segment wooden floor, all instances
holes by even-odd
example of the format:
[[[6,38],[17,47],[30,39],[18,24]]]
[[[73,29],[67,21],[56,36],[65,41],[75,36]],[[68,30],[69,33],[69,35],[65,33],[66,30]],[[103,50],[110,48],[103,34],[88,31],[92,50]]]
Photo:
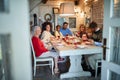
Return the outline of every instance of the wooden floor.
[[[32,80],[100,80],[100,76],[101,78],[100,73],[97,78],[93,77],[79,77],[69,78],[61,79],[59,78],[60,74],[58,74],[52,75],[51,73],[51,69],[47,66],[43,67],[37,67],[37,69],[36,76],[32,78],[34,79]]]

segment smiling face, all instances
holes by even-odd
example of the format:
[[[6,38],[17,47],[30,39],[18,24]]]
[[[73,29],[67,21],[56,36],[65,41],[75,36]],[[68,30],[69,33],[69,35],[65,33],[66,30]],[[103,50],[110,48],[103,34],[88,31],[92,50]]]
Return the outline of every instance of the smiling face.
[[[79,28],[80,32],[85,32],[85,27],[82,23]]]
[[[86,30],[85,29],[85,27],[83,26],[79,29],[82,31]]]
[[[46,25],[46,31],[50,31],[50,25]]]
[[[84,41],[88,40],[87,35],[88,34],[83,34],[82,37],[83,42]]]
[[[59,25],[57,25],[56,28],[57,31],[60,31],[61,26]]]
[[[63,27],[65,30],[67,28],[68,24],[64,24]]]
[[[92,38],[92,33],[93,35],[91,28],[88,28],[86,32],[87,32],[88,38]]]
[[[41,34],[41,28],[40,27],[36,27],[35,34],[33,35],[38,36]]]

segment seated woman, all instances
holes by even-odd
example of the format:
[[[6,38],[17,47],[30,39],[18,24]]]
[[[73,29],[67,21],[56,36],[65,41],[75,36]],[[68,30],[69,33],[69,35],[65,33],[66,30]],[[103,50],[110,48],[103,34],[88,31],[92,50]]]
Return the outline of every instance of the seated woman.
[[[77,37],[81,37],[82,35],[82,34],[86,32],[86,29],[84,24],[81,24],[79,28],[79,30],[76,34]]]
[[[41,36],[41,40],[45,43],[50,41],[51,38],[53,38],[55,37],[51,34],[50,29],[51,31],[50,26],[50,24],[48,22],[45,26],[45,30],[43,32]]]
[[[42,41],[39,39],[39,35],[41,34],[41,28],[39,26],[35,26],[34,29],[34,33],[32,39],[33,46],[36,54],[36,57],[50,57],[48,56],[54,57],[55,63],[55,67],[54,72],[57,73],[58,73],[58,63],[57,65],[58,61],[58,53],[50,51],[46,48],[45,47]]]
[[[88,37],[87,33],[82,33],[82,35],[80,36],[82,40],[81,44],[90,45],[94,44],[94,41],[92,39],[88,39]]]
[[[61,32],[60,31],[61,26],[59,25],[56,26],[55,37],[58,38],[62,38],[63,36]]]
[[[81,37],[81,42],[82,40],[81,44],[84,45],[93,45],[94,43],[95,42],[91,39],[89,39],[87,33],[81,33],[83,34],[79,37]],[[82,55],[82,62],[83,70],[89,70],[90,69],[89,64],[88,57],[91,55]]]

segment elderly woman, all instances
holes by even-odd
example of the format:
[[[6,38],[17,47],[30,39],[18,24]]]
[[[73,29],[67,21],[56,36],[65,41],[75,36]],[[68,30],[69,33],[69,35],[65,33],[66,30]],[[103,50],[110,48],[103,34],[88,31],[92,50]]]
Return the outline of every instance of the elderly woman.
[[[58,60],[58,53],[50,51],[46,48],[45,47],[42,41],[41,40],[40,38],[39,40],[39,36],[41,33],[41,28],[39,26],[35,26],[34,29],[34,34],[32,38],[32,41],[33,45],[36,55],[36,57],[50,57],[48,56],[54,57],[55,63],[55,70],[54,68],[55,73],[58,73],[58,64],[57,66]]]

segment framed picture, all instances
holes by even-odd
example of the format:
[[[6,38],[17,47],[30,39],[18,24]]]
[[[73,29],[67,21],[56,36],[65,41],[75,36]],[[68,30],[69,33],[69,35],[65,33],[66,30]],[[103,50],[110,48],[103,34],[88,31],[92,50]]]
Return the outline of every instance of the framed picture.
[[[69,28],[76,28],[76,17],[69,17]]]
[[[58,14],[59,12],[59,8],[55,7],[53,9],[53,14]]]

